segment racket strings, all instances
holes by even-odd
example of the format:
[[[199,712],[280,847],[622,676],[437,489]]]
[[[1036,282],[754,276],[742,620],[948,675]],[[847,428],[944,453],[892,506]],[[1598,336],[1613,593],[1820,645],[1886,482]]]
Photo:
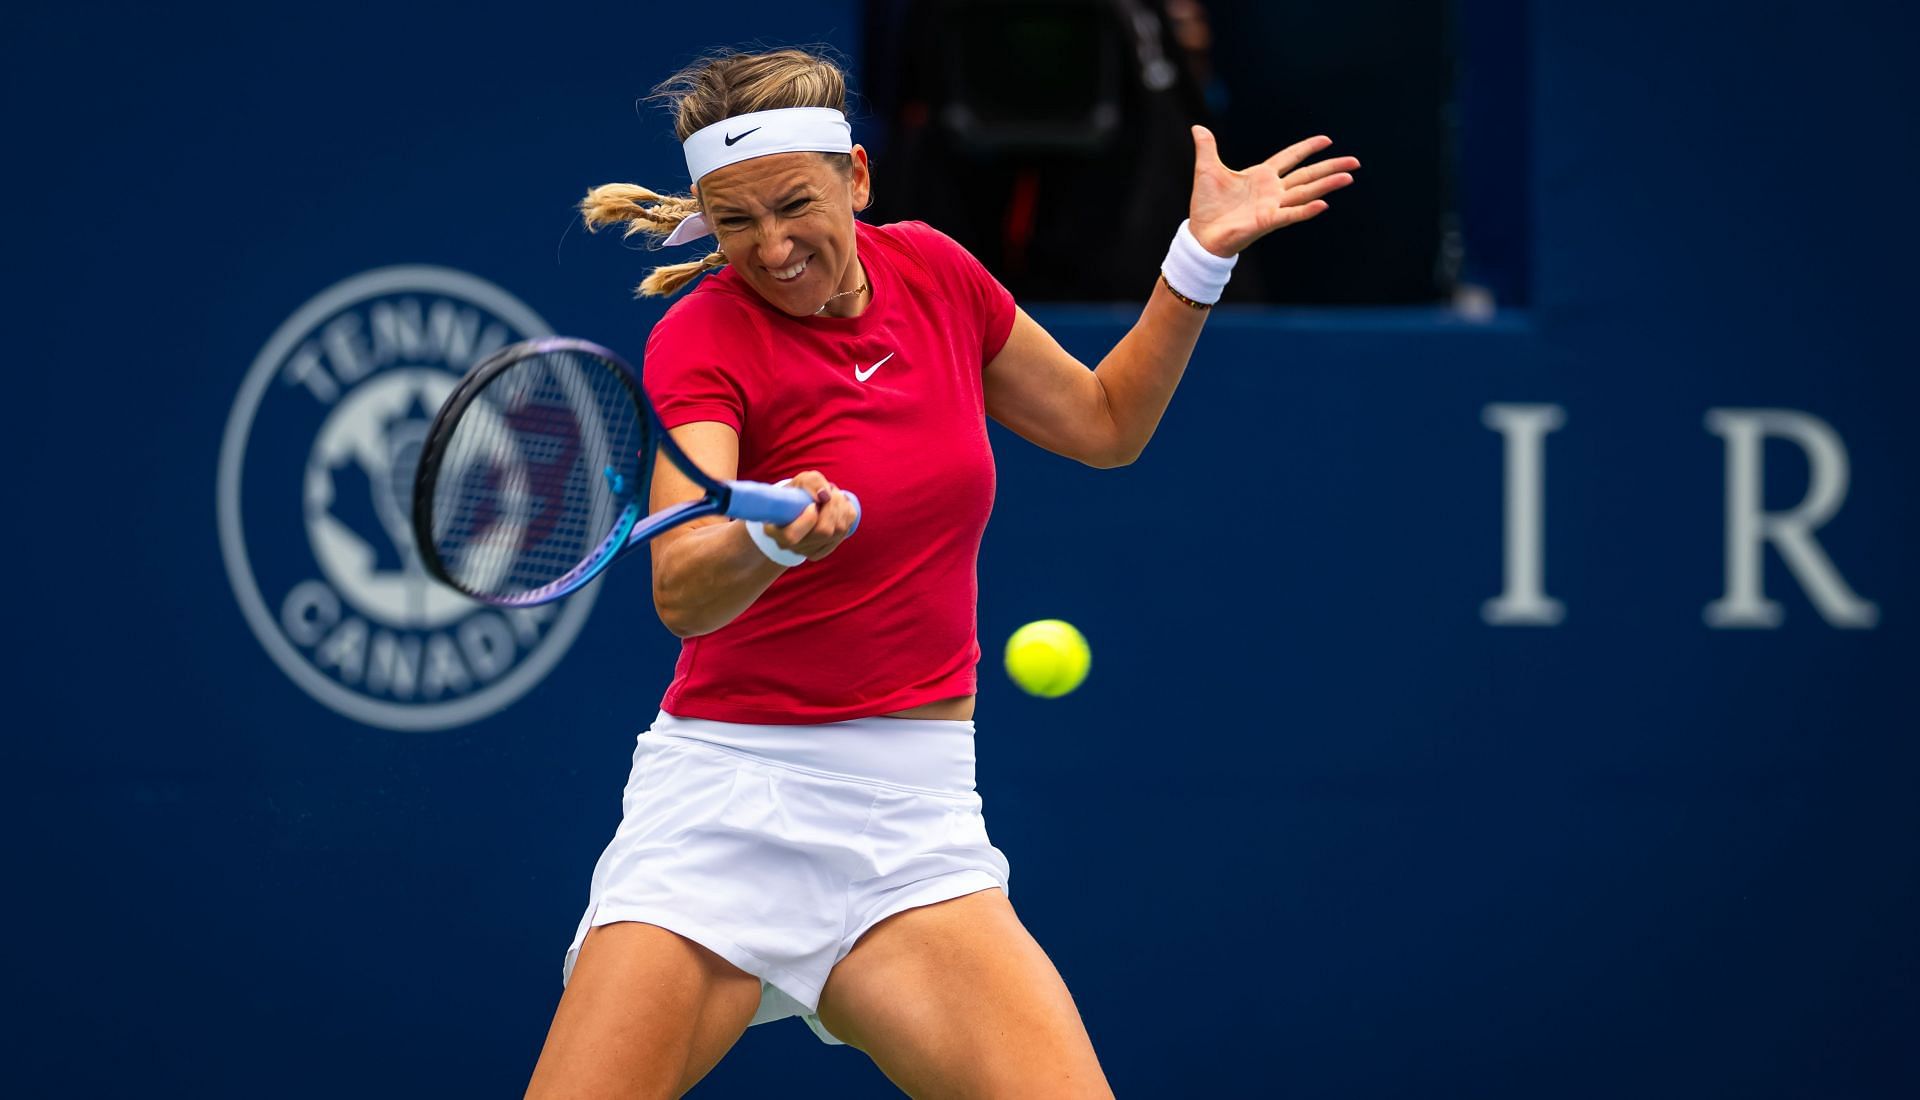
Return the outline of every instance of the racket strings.
[[[471,594],[501,598],[533,593],[565,578],[584,563],[617,549],[616,526],[646,482],[639,455],[650,452],[647,421],[617,369],[596,357],[571,350],[549,350],[528,355],[501,370],[476,396],[457,421],[447,442],[431,508],[434,548],[448,577]]]

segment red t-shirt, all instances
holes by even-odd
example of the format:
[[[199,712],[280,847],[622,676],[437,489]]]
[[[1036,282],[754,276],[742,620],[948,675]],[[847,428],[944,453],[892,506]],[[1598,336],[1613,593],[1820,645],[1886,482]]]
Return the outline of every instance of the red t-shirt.
[[[994,497],[995,475],[985,424],[983,370],[1010,334],[1015,312],[1012,296],[961,245],[921,222],[876,227],[856,222],[858,255],[872,289],[870,304],[858,318],[792,317],[771,306],[729,268],[709,276],[665,313],[648,340],[643,383],[668,429],[700,420],[725,423],[740,433],[740,478],[773,482],[811,468],[860,497],[861,527],[825,559],[791,567],[739,617],[717,631],[686,640],[661,708],[677,716],[760,724],[824,723],[878,715],[976,691],[977,553]]]

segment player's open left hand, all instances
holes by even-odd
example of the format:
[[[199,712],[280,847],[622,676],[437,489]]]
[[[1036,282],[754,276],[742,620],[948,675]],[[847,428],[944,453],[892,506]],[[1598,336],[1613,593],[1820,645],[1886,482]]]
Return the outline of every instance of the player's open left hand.
[[[1189,213],[1190,231],[1203,247],[1221,257],[1231,257],[1274,230],[1312,218],[1329,208],[1324,196],[1351,184],[1360,162],[1350,155],[1306,164],[1306,159],[1327,149],[1333,142],[1326,135],[1305,138],[1244,171],[1231,170],[1219,158],[1214,136],[1204,126],[1192,126],[1196,152],[1195,175]]]
[[[804,555],[810,561],[817,561],[829,555],[851,533],[859,517],[851,500],[817,471],[809,470],[793,476],[788,484],[812,492],[816,501],[791,523],[781,528],[768,523],[766,530],[780,548]]]

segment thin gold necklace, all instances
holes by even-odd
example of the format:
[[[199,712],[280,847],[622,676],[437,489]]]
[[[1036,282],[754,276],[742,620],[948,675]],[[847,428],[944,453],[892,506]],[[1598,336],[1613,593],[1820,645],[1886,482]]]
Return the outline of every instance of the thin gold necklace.
[[[815,313],[816,316],[823,314],[830,303],[840,297],[861,294],[869,289],[869,285],[864,276],[864,266],[863,268],[863,280],[860,286],[852,290],[841,292],[831,295]]]

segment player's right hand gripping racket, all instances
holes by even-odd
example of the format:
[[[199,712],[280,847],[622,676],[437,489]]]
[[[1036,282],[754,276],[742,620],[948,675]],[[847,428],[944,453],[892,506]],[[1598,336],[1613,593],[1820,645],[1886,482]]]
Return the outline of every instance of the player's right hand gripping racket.
[[[417,467],[412,504],[413,529],[423,564],[432,575],[474,599],[501,606],[527,606],[558,600],[584,586],[621,555],[660,533],[702,516],[717,515],[779,525],[791,523],[814,501],[808,491],[747,481],[719,481],[698,468],[669,437],[632,368],[613,351],[580,339],[548,337],[506,347],[474,367],[450,395],[432,423]],[[651,515],[645,513],[656,454],[663,454],[706,492],[701,499],[680,503]]]

